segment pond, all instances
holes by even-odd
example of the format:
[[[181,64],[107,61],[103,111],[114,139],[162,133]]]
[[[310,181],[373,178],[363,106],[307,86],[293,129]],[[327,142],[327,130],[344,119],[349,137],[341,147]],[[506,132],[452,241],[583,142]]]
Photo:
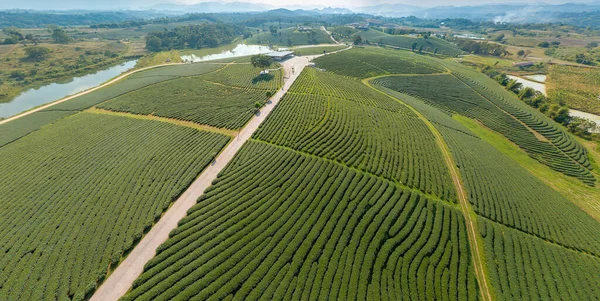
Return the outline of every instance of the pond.
[[[0,118],[7,118],[31,109],[38,106],[46,104],[97,86],[109,80],[134,67],[138,60],[133,60],[90,74],[74,78],[70,81],[66,83],[54,83],[35,88],[30,89],[20,94],[9,102],[4,103],[0,103]]]
[[[532,81],[519,77],[508,75],[507,77],[516,81],[520,83],[525,87],[529,87],[534,89],[535,90],[539,91],[546,96],[547,96],[547,94],[545,84]]]
[[[230,58],[246,56],[258,54],[262,54],[272,52],[271,48],[267,46],[255,45],[238,44],[234,49],[228,50],[223,51],[219,53],[202,56],[197,56],[193,54],[189,55],[184,55],[180,57],[185,61],[196,62],[208,61],[213,60]]]

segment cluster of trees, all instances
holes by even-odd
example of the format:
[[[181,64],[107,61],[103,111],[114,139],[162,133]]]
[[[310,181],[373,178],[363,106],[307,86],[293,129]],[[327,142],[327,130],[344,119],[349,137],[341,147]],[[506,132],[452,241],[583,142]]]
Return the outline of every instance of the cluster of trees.
[[[456,39],[456,43],[459,48],[466,52],[476,54],[486,55],[501,56],[505,56],[510,54],[506,48],[502,45],[491,43],[485,41],[483,42],[479,42],[474,40],[466,39]]]
[[[537,109],[558,123],[568,128],[569,131],[580,136],[586,136],[590,134],[590,130],[596,127],[595,123],[589,120],[582,118],[570,116],[568,107],[565,103],[553,101],[541,93],[529,87],[523,87],[523,85],[513,79],[509,79],[506,74],[498,72],[489,66],[485,66],[481,71],[501,84],[507,90],[516,94],[518,98],[530,106]]]
[[[14,26],[20,28],[37,28],[44,27],[51,24],[55,24],[61,26],[85,25],[108,22],[119,22],[125,20],[132,19],[145,18],[152,15],[147,12],[92,12],[76,12],[62,13],[54,11],[49,12],[14,10],[8,11],[0,11],[0,27]]]
[[[6,27],[1,30],[7,37],[3,40],[1,44],[16,44],[21,43],[26,44],[28,41],[36,45],[37,45],[39,41],[39,37],[34,35],[30,34],[23,35],[19,29],[14,27]],[[54,42],[61,44],[69,43],[72,39],[65,30],[55,25],[48,26],[48,31],[53,34],[51,36]]]
[[[182,49],[187,47],[199,49],[208,47],[210,48],[229,43],[233,41],[236,37],[244,33],[245,29],[241,26],[222,24],[224,23],[210,24],[180,26],[171,30],[165,29],[162,31],[151,32],[146,37],[146,48],[151,51],[155,52],[174,49]]]

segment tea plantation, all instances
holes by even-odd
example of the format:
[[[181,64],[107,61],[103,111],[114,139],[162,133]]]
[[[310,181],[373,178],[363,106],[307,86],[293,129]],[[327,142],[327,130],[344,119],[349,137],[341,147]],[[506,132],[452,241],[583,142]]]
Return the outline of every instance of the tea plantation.
[[[110,266],[114,267],[126,251],[130,249],[204,168],[229,140],[226,136],[160,122],[79,112],[0,148],[0,220],[0,300],[63,300],[69,298],[81,299],[96,288],[98,282],[105,278]]]

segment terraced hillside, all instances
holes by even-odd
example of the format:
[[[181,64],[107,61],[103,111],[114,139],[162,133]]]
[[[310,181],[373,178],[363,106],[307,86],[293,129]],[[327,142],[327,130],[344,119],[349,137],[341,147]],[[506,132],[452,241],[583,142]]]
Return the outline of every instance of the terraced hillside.
[[[334,28],[332,32],[339,35],[347,36],[347,40],[351,41],[357,35],[361,37],[363,41],[391,46],[409,50],[412,49],[413,43],[416,43],[415,51],[421,49],[425,52],[441,54],[451,56],[455,56],[465,53],[455,45],[445,40],[434,37],[423,38],[406,35],[390,35],[374,29],[362,30],[346,30],[346,28],[341,28],[337,30]]]
[[[0,300],[40,300],[81,299],[96,288],[97,282],[103,280],[110,268],[118,263],[123,253],[127,251],[204,168],[229,140],[226,136],[160,122],[86,113],[79,113],[54,123],[0,148],[0,224],[0,251],[3,255],[0,259]]]
[[[568,299],[577,300],[594,300],[598,293],[596,287],[590,284],[598,281],[598,267],[600,263],[598,234],[600,230],[600,223],[532,175],[528,171],[484,141],[444,111],[420,99],[381,87],[383,91],[409,104],[427,117],[444,137],[460,170],[472,209],[480,216],[478,223],[479,234],[483,238],[488,278],[495,296],[499,300],[527,299],[532,300]]]
[[[443,75],[432,77],[411,77],[394,76],[375,79],[375,83],[388,88],[422,98],[446,111],[453,112],[476,119],[491,129],[502,134],[525,150],[532,157],[549,166],[555,170],[577,178],[590,185],[594,185],[595,179],[589,170],[591,166],[584,148],[559,128],[543,119],[500,99],[503,95],[490,93],[474,88],[477,82],[473,81],[469,82],[469,78],[456,75]],[[472,83],[473,87],[466,84]]]
[[[370,49],[354,49],[338,54],[325,56],[314,61],[318,66],[338,74],[361,78],[372,77],[377,85],[418,97],[446,111],[460,114],[477,120],[493,130],[502,134],[525,150],[533,158],[564,174],[577,178],[589,185],[593,186],[596,180],[590,171],[592,167],[585,149],[577,141],[558,125],[542,114],[528,107],[493,81],[476,71],[452,62],[405,52],[382,49]]]
[[[407,107],[356,80],[306,68],[292,88],[249,143],[244,147],[192,209],[157,252],[124,300],[217,299],[276,300],[362,299],[405,299],[474,300],[480,297],[478,284],[475,278],[463,214],[454,203],[456,196],[447,168],[433,136],[424,123]]]
[[[205,75],[186,77],[156,84],[113,98],[97,106],[106,110],[164,117],[193,122],[221,128],[238,129],[248,122],[255,112],[257,103],[262,106],[268,100],[267,93],[273,93],[278,90],[282,82],[282,72],[278,70],[272,72],[268,75],[259,75],[258,70],[247,64],[229,64],[216,71]]]
[[[396,101],[363,85],[358,81],[310,68],[305,70],[274,113],[254,136],[259,139],[339,162],[351,167],[357,168],[452,202],[456,201],[455,192],[448,171],[436,146],[434,137],[414,113]]]
[[[346,51],[333,55],[327,55],[313,60],[319,67],[335,73],[352,77],[365,78],[387,74],[430,74],[447,72],[445,68],[426,59],[421,56],[405,51],[398,51],[391,55],[389,50],[374,48],[355,48],[350,51]]]
[[[217,299],[254,300],[326,299],[405,298],[419,299],[435,297],[441,300],[470,300],[478,298],[477,287],[470,264],[463,218],[460,212],[442,203],[434,201],[359,171],[354,171],[332,162],[260,142],[248,143],[214,185],[199,201],[165,243],[123,300]],[[266,162],[260,158],[270,157]]]

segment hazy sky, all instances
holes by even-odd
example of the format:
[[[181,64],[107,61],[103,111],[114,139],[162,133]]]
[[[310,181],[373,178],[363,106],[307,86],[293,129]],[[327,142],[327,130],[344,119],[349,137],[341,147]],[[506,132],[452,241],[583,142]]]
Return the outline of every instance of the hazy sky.
[[[569,2],[594,2],[589,0],[577,1],[579,0],[546,0],[542,1],[520,0],[423,0],[416,1],[402,0],[375,0],[371,1],[361,0],[329,0],[325,1],[321,0],[235,0],[241,2],[249,2],[269,4],[275,6],[308,6],[323,7],[327,6],[338,7],[348,7],[348,8],[373,5],[385,3],[396,3],[427,7],[445,5],[453,5],[457,6],[470,5],[476,5],[488,3],[522,3],[533,4],[539,2],[555,4]],[[189,4],[206,1],[190,0],[16,0],[0,0],[0,9],[12,8],[39,9],[62,9],[85,8],[92,9],[105,8],[111,8],[115,9],[148,7],[158,3],[178,2]],[[232,1],[220,1],[223,2],[234,2]]]

